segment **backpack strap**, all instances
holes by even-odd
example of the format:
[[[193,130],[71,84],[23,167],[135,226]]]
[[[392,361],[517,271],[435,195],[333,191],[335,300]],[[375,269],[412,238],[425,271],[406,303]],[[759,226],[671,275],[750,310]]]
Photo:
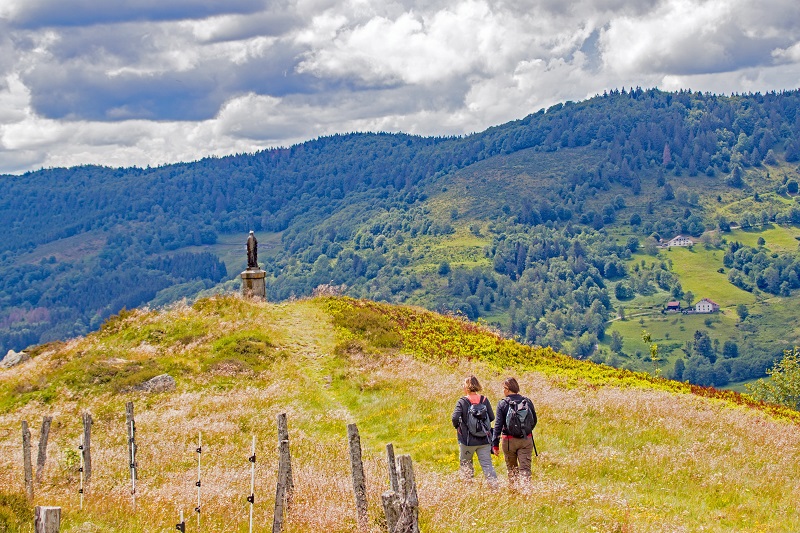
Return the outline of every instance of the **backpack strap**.
[[[465,398],[471,406],[472,405],[483,404],[485,397],[482,395],[480,395],[479,401],[474,403],[472,401],[469,397],[470,396],[466,396],[462,397]]]

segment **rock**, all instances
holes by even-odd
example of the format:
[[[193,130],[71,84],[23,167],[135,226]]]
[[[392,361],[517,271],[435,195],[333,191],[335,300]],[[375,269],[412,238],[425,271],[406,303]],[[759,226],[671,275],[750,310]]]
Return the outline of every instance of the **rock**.
[[[165,392],[175,390],[176,386],[176,383],[173,377],[168,374],[162,374],[142,383],[134,388],[134,390],[146,392]]]
[[[13,350],[9,350],[4,358],[0,362],[0,368],[10,368],[27,360],[30,358],[28,354],[24,352],[16,352]]]

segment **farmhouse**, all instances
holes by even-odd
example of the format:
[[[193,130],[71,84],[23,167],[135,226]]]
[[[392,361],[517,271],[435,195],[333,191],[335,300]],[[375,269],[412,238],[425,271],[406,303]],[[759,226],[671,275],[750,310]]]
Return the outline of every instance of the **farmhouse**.
[[[674,246],[687,247],[692,246],[694,243],[691,238],[680,235],[678,235],[664,244],[664,247],[670,247]]]
[[[680,302],[678,301],[671,301],[667,303],[665,311],[668,312],[680,312],[681,308],[680,307]]]
[[[707,298],[702,298],[695,306],[695,313],[711,313],[719,311],[719,305],[713,301]]]

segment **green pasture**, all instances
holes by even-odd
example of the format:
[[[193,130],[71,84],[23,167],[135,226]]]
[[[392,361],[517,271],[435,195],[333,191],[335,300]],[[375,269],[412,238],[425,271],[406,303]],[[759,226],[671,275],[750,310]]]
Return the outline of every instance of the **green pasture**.
[[[773,297],[749,307],[750,315],[740,328],[745,338],[756,340],[764,339],[761,344],[772,346],[774,353],[800,344],[800,299],[795,296],[790,298]]]
[[[652,294],[645,295],[637,294],[634,298],[626,300],[618,300],[614,295],[613,286],[611,286],[609,291],[614,309],[624,308],[626,317],[643,314],[650,314],[659,313],[665,307],[665,303],[674,299],[668,292],[658,289]]]
[[[755,200],[755,195],[751,193],[732,199],[717,210],[718,213],[726,216],[736,221],[742,213],[746,212],[759,213],[765,210],[775,209],[780,210],[785,209],[793,204],[794,199],[790,197],[779,195],[773,192],[759,192],[759,199]]]
[[[800,227],[796,226],[781,226],[774,224],[770,224],[760,227],[744,229],[735,229],[725,236],[728,241],[737,241],[747,246],[758,248],[758,239],[762,238],[766,241],[764,247],[769,250],[775,252],[782,252],[797,251],[799,243],[796,237],[800,237]]]
[[[747,385],[755,383],[759,379],[753,379],[739,382],[732,382],[724,386],[719,388],[723,389],[730,390],[744,394],[748,394],[749,392],[747,388]]]
[[[695,302],[703,298],[709,298],[717,303],[723,308],[737,305],[741,303],[750,304],[755,301],[755,296],[730,284],[727,279],[727,268],[723,274],[717,270],[724,267],[723,262],[724,251],[720,250],[707,250],[702,246],[695,246],[691,248],[674,247],[659,254],[663,258],[672,260],[672,271],[678,275],[684,291],[691,291],[695,296]]]
[[[412,265],[409,270],[419,273],[436,272],[441,262],[448,262],[452,268],[459,267],[468,268],[490,266],[490,261],[485,257],[484,247],[491,243],[484,237],[477,237],[464,227],[458,227],[454,234],[443,236],[419,236],[412,241]]]
[[[602,345],[609,346],[612,333],[617,330],[623,337],[623,352],[630,355],[639,350],[643,355],[649,354],[649,345],[642,341],[641,336],[643,329],[651,334],[652,341],[659,345],[661,357],[672,362],[674,358],[685,355],[681,349],[687,341],[692,342],[696,330],[705,330],[712,339],[718,339],[721,346],[727,340],[736,339],[736,329],[737,317],[733,311],[720,312],[722,313],[684,315],[680,313],[658,314],[613,321],[606,331],[606,337]],[[706,321],[710,321],[710,325],[706,325]]]
[[[34,264],[54,256],[58,262],[71,262],[78,261],[95,255],[101,251],[106,243],[108,235],[105,231],[95,230],[50,242],[38,246],[20,257],[19,264]]]

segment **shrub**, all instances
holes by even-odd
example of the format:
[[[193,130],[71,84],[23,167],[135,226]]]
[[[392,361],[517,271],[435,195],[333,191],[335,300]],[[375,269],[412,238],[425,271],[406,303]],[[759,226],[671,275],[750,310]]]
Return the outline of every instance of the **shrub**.
[[[267,335],[257,330],[244,330],[221,338],[214,342],[212,355],[204,361],[206,369],[217,367],[222,364],[227,367],[235,368],[240,371],[247,369],[258,371],[268,368],[275,357],[273,345]]]
[[[787,406],[795,410],[800,410],[800,347],[793,350],[785,350],[783,359],[766,372],[772,378],[768,381],[761,379],[754,383],[745,386],[756,399]]]
[[[341,312],[334,315],[334,325],[347,329],[357,335],[361,336],[372,345],[378,348],[399,348],[402,344],[402,338],[395,330],[395,326],[389,318],[379,311],[366,307],[348,307],[341,308]]]
[[[100,331],[103,333],[113,333],[120,327],[125,320],[135,314],[137,310],[128,310],[123,307],[118,314],[110,316],[100,327]]]
[[[23,494],[0,492],[0,532],[6,533],[14,533],[28,530],[26,526],[33,523],[33,510]]]

